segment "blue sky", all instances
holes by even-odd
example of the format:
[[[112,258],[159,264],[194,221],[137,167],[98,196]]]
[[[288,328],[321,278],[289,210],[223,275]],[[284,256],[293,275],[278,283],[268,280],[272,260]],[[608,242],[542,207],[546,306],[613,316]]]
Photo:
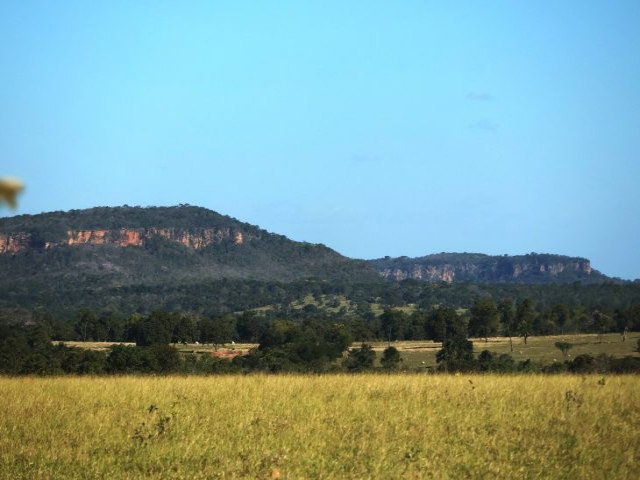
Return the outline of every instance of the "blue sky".
[[[350,257],[417,256],[444,251],[520,254],[535,251],[588,257],[602,273],[623,278],[640,278],[640,2],[634,1],[399,1],[352,1],[36,2],[24,0],[0,2],[0,175],[16,175],[28,185],[17,212],[2,210],[3,215],[110,205],[171,205],[187,203],[206,207],[301,241],[323,243]]]

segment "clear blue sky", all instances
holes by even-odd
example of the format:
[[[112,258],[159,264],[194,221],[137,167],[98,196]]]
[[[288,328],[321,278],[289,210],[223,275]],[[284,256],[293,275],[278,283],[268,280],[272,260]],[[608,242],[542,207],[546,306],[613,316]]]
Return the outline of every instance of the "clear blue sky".
[[[640,3],[636,1],[325,1],[177,1],[41,2],[18,0],[0,2],[0,175],[17,175],[28,185],[18,210],[5,215],[98,206],[191,204],[203,206],[302,241],[325,244],[350,257],[417,256],[444,251],[520,254],[535,251],[588,257],[605,275],[640,278]]]

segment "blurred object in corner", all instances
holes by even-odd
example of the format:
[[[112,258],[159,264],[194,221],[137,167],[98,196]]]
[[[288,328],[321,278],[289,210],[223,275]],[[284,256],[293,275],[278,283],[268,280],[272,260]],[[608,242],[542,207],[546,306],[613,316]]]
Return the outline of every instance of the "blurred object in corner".
[[[18,178],[12,177],[0,177],[0,205],[5,201],[11,208],[15,209],[17,205],[16,199],[17,195],[23,191],[24,185]]]

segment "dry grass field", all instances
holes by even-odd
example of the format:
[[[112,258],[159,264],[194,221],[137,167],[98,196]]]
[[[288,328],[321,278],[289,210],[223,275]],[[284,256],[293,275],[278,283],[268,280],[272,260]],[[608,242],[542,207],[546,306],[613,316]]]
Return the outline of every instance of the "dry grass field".
[[[307,376],[121,377],[0,378],[0,479],[77,479],[112,478],[191,479],[238,478],[265,479],[380,479],[384,478],[449,479],[640,479],[640,376],[507,376],[483,375],[368,374]]]

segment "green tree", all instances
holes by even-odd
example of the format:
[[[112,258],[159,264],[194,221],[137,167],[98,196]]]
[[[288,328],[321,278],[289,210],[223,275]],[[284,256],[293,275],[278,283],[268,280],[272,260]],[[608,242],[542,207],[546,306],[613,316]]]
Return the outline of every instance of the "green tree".
[[[505,335],[509,337],[510,347],[510,351],[513,352],[513,345],[512,336],[516,329],[516,316],[512,299],[503,299],[498,306],[498,310],[500,317],[500,322],[502,326],[502,330]]]
[[[552,307],[551,314],[552,318],[558,329],[560,330],[560,334],[564,336],[564,330],[566,326],[570,324],[571,318],[571,312],[567,305],[563,304],[557,304]]]
[[[171,342],[176,321],[176,316],[167,312],[161,311],[156,311],[151,313],[148,317],[143,317],[137,322],[133,328],[133,334],[135,341],[138,346],[149,346],[157,344],[168,344]]]
[[[234,359],[236,364],[247,370],[264,370],[273,372],[286,371],[304,371],[323,372],[331,369],[335,361],[351,343],[348,329],[342,324],[327,325],[326,321],[306,321],[301,325],[288,320],[276,320],[265,328],[258,348],[251,350],[248,355]]]
[[[441,306],[431,313],[425,326],[427,337],[432,340],[438,342],[444,342],[448,337],[455,336],[462,336],[467,337],[467,328],[462,319],[457,314],[455,309],[449,307]]]
[[[196,323],[192,317],[187,315],[180,315],[177,319],[175,323],[172,335],[172,343],[190,343],[194,341],[197,336],[197,327]]]
[[[255,313],[250,311],[248,312],[244,312],[237,320],[237,329],[238,337],[241,342],[256,343],[258,342],[265,328],[264,322],[265,323],[264,319],[259,318]]]
[[[545,310],[536,316],[532,331],[539,335],[552,335],[556,333],[557,327],[552,310]]]
[[[467,327],[462,318],[457,315],[454,309],[445,307],[441,307],[432,313],[430,321],[430,328],[434,329],[435,339],[442,341],[442,348],[437,353],[436,358],[441,368],[446,371],[453,370],[465,370],[473,360],[473,346],[472,342],[468,340],[468,334]]]
[[[354,348],[350,349],[346,357],[343,361],[343,365],[346,370],[350,372],[358,372],[368,370],[372,368],[375,360],[375,353],[370,345],[364,343],[358,348]]]
[[[226,343],[230,343],[236,335],[236,318],[232,315],[229,314],[221,316],[201,320],[199,325],[200,335],[200,340],[204,343],[213,343],[215,351],[220,346]]]
[[[154,356],[156,372],[164,374],[178,372],[182,364],[182,360],[180,354],[176,348],[170,345],[157,344],[149,347],[149,354]]]
[[[473,344],[464,336],[459,336],[449,336],[443,343],[442,349],[437,352],[436,358],[441,367],[446,371],[459,370],[464,370],[468,368],[473,361]]]
[[[598,342],[602,344],[603,334],[609,331],[613,325],[613,321],[610,316],[606,314],[599,310],[595,310],[592,314],[592,323],[594,331],[598,334]]]
[[[525,299],[517,304],[516,319],[517,329],[520,336],[522,336],[526,345],[527,341],[531,333],[532,327],[535,322],[537,313],[535,309],[533,301],[529,299]]]
[[[104,320],[97,317],[93,311],[87,309],[83,309],[76,314],[76,319],[74,323],[74,329],[82,341],[105,341],[108,336],[108,327],[104,324]]]
[[[471,336],[484,337],[486,342],[488,342],[488,336],[494,335],[498,332],[500,321],[500,314],[496,305],[495,300],[491,297],[484,297],[476,300],[470,311],[471,315],[469,323],[469,332]]]
[[[132,373],[141,372],[142,370],[141,348],[137,347],[122,345],[113,345],[108,355],[106,362],[106,370],[110,373]]]
[[[380,362],[383,369],[388,370],[394,370],[398,369],[402,361],[401,355],[397,348],[390,346],[384,350]]]
[[[408,328],[408,324],[406,316],[402,311],[395,309],[385,309],[381,316],[380,316],[382,335],[389,343],[393,340],[404,340],[406,331]]]
[[[555,342],[554,346],[559,349],[562,353],[564,357],[566,357],[570,349],[573,348],[573,344],[572,344],[568,342]]]
[[[65,347],[62,343],[58,345],[58,355],[61,359],[61,367],[65,373],[78,374],[100,374],[105,370],[106,362],[106,356],[104,352],[89,349]]]

